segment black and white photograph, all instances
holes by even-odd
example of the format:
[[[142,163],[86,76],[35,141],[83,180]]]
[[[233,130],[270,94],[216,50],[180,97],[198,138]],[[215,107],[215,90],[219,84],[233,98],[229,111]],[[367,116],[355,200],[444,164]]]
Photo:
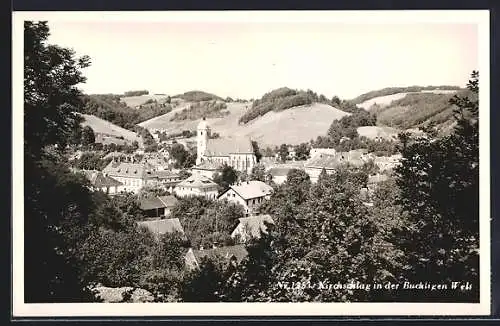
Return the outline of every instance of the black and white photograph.
[[[249,315],[475,315],[490,314],[489,11],[305,12],[13,12],[13,291],[14,312],[20,316]]]

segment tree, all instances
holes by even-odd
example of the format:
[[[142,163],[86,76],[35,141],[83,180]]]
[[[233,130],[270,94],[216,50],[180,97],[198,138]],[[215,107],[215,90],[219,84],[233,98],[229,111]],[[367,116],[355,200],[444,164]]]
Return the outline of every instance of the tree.
[[[26,21],[24,25],[24,171],[25,188],[24,232],[25,302],[71,302],[93,300],[92,296],[80,274],[80,262],[77,256],[78,245],[87,234],[86,224],[92,205],[86,182],[83,177],[73,174],[65,167],[63,158],[49,145],[58,145],[57,149],[63,149],[81,121],[74,112],[82,105],[81,94],[75,86],[85,81],[80,70],[89,66],[89,57],[76,58],[73,50],[45,44],[50,33],[46,22],[36,22]]]
[[[265,182],[266,180],[265,166],[261,164],[256,164],[252,169],[250,179],[253,180]]]
[[[213,181],[218,184],[220,188],[220,192],[223,192],[236,182],[238,177],[236,170],[235,171],[233,167],[226,165],[224,165],[219,171],[215,173],[213,177]]]
[[[286,144],[282,144],[279,148],[278,150],[278,154],[281,161],[284,162],[285,162],[287,157],[288,157],[289,152],[288,151],[288,146]]]
[[[95,135],[93,129],[89,126],[85,126],[82,131],[82,145],[87,146],[93,144],[95,141]]]
[[[296,146],[295,150],[296,154],[296,158],[299,160],[306,160],[309,158],[310,148],[309,144],[305,143],[302,143],[297,146]]]
[[[416,295],[408,293],[404,299],[418,301],[424,300],[443,301],[464,301],[469,302],[479,300],[479,278],[478,274],[479,264],[478,252],[479,244],[479,176],[478,73],[474,71],[467,87],[471,94],[467,97],[454,97],[450,102],[456,106],[454,113],[457,124],[452,134],[439,138],[427,137],[407,138],[402,150],[402,164],[396,168],[397,183],[401,190],[401,198],[399,203],[408,214],[408,221],[404,230],[399,234],[400,244],[405,252],[408,268],[405,274],[406,279],[432,282],[446,283],[458,279],[471,282],[473,291],[440,291],[436,293],[423,291]]]
[[[257,162],[260,162],[260,160],[262,157],[262,153],[261,153],[257,142],[255,141],[251,141],[252,145],[253,151],[256,157]]]

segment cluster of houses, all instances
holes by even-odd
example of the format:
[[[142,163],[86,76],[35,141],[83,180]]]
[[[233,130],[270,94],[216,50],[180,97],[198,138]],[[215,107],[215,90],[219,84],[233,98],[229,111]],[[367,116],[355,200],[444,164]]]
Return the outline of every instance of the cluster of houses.
[[[198,125],[196,141],[197,159],[189,177],[183,179],[180,173],[172,168],[172,161],[168,156],[168,152],[144,153],[139,160],[135,154],[111,153],[107,156],[113,160],[101,171],[84,171],[93,189],[112,195],[123,192],[138,193],[145,187],[161,187],[172,195],[164,196],[140,198],[140,206],[146,218],[138,224],[148,229],[157,236],[168,233],[176,232],[185,237],[184,231],[179,220],[170,218],[170,213],[180,198],[192,196],[202,196],[208,199],[240,204],[244,208],[245,217],[241,219],[230,236],[238,241],[236,246],[205,249],[189,249],[186,255],[186,264],[191,268],[196,268],[203,256],[221,255],[235,262],[241,261],[247,254],[243,243],[253,238],[257,238],[267,231],[267,226],[274,224],[271,216],[261,214],[260,207],[264,201],[269,200],[273,193],[273,188],[265,182],[253,180],[237,182],[220,194],[218,184],[213,181],[214,174],[226,164],[238,171],[250,174],[257,161],[250,139],[233,137],[227,138],[211,138],[211,128],[204,118]],[[376,157],[364,150],[356,150],[348,152],[337,152],[333,149],[321,148],[312,148],[310,154],[310,158],[304,162],[295,161],[291,164],[266,163],[263,159],[267,174],[272,176],[273,183],[280,184],[286,181],[288,172],[293,168],[303,169],[310,177],[312,183],[316,182],[322,170],[331,175],[341,164],[347,163],[353,166],[360,167],[371,159],[382,173],[389,171],[399,164],[400,156]],[[367,192],[372,191],[375,184],[389,178],[384,174],[369,176]]]

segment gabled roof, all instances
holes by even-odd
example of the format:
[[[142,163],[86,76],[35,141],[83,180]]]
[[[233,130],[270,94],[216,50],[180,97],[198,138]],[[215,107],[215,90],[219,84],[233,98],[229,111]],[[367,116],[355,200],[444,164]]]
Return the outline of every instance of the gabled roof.
[[[119,186],[123,185],[120,181],[116,180],[111,177],[107,176],[105,176],[102,172],[94,170],[85,170],[84,173],[94,187],[100,188],[107,187]]]
[[[176,178],[180,178],[179,174],[169,170],[160,170],[156,171],[152,171],[151,176],[151,177],[161,179],[167,179]]]
[[[217,184],[207,177],[203,175],[195,173],[185,180],[181,181],[177,186],[178,187],[182,187],[201,188],[206,188],[215,187],[218,185]]]
[[[246,257],[248,256],[248,252],[244,245],[236,245],[232,246],[228,246],[211,249],[197,250],[193,250],[193,254],[198,262],[198,264],[203,257],[214,258],[218,256],[223,258],[228,259],[235,257],[238,263],[242,261]]]
[[[320,154],[316,155],[307,162],[305,166],[307,168],[316,168],[330,170],[336,169],[341,163],[340,158],[338,155],[323,154]]]
[[[166,206],[164,202],[162,201],[157,197],[152,197],[148,198],[142,198],[140,201],[140,208],[143,210],[149,210],[161,208],[165,208]]]
[[[175,197],[171,195],[166,195],[168,196],[161,196],[157,198],[166,205],[164,206],[168,208],[170,207],[174,207],[178,202],[178,199]]]
[[[253,154],[253,148],[251,142],[249,138],[218,138],[214,139],[209,139],[207,143],[207,148],[205,152],[205,156],[228,156],[231,154]]]
[[[273,193],[273,188],[265,183],[261,181],[251,180],[253,181],[247,181],[237,185],[230,186],[229,190],[232,189],[240,196],[246,200],[248,199],[257,198],[269,195]]]
[[[239,218],[239,225],[234,229],[243,228],[244,232],[253,238],[259,238],[262,233],[267,233],[267,228],[266,223],[273,224],[275,223],[271,216],[266,214],[267,215],[259,215],[241,218]]]
[[[152,166],[148,164],[140,163],[118,162],[111,162],[103,169],[103,173],[104,173],[112,177],[116,176],[119,177],[128,177],[139,178],[143,179],[146,178],[150,178],[154,170]]]
[[[151,231],[154,235],[162,235],[167,233],[171,233],[178,232],[184,235],[184,231],[182,226],[178,218],[171,218],[169,219],[164,219],[148,221],[141,221],[137,223],[139,227],[144,227]]]

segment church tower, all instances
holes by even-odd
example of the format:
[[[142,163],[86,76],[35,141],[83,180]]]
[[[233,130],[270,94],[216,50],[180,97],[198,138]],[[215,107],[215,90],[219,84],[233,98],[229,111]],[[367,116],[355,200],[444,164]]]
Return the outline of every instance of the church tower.
[[[206,121],[205,117],[203,117],[203,118],[198,125],[197,130],[197,154],[196,165],[198,165],[202,162],[204,154],[207,148],[207,145],[210,133],[210,129]]]

